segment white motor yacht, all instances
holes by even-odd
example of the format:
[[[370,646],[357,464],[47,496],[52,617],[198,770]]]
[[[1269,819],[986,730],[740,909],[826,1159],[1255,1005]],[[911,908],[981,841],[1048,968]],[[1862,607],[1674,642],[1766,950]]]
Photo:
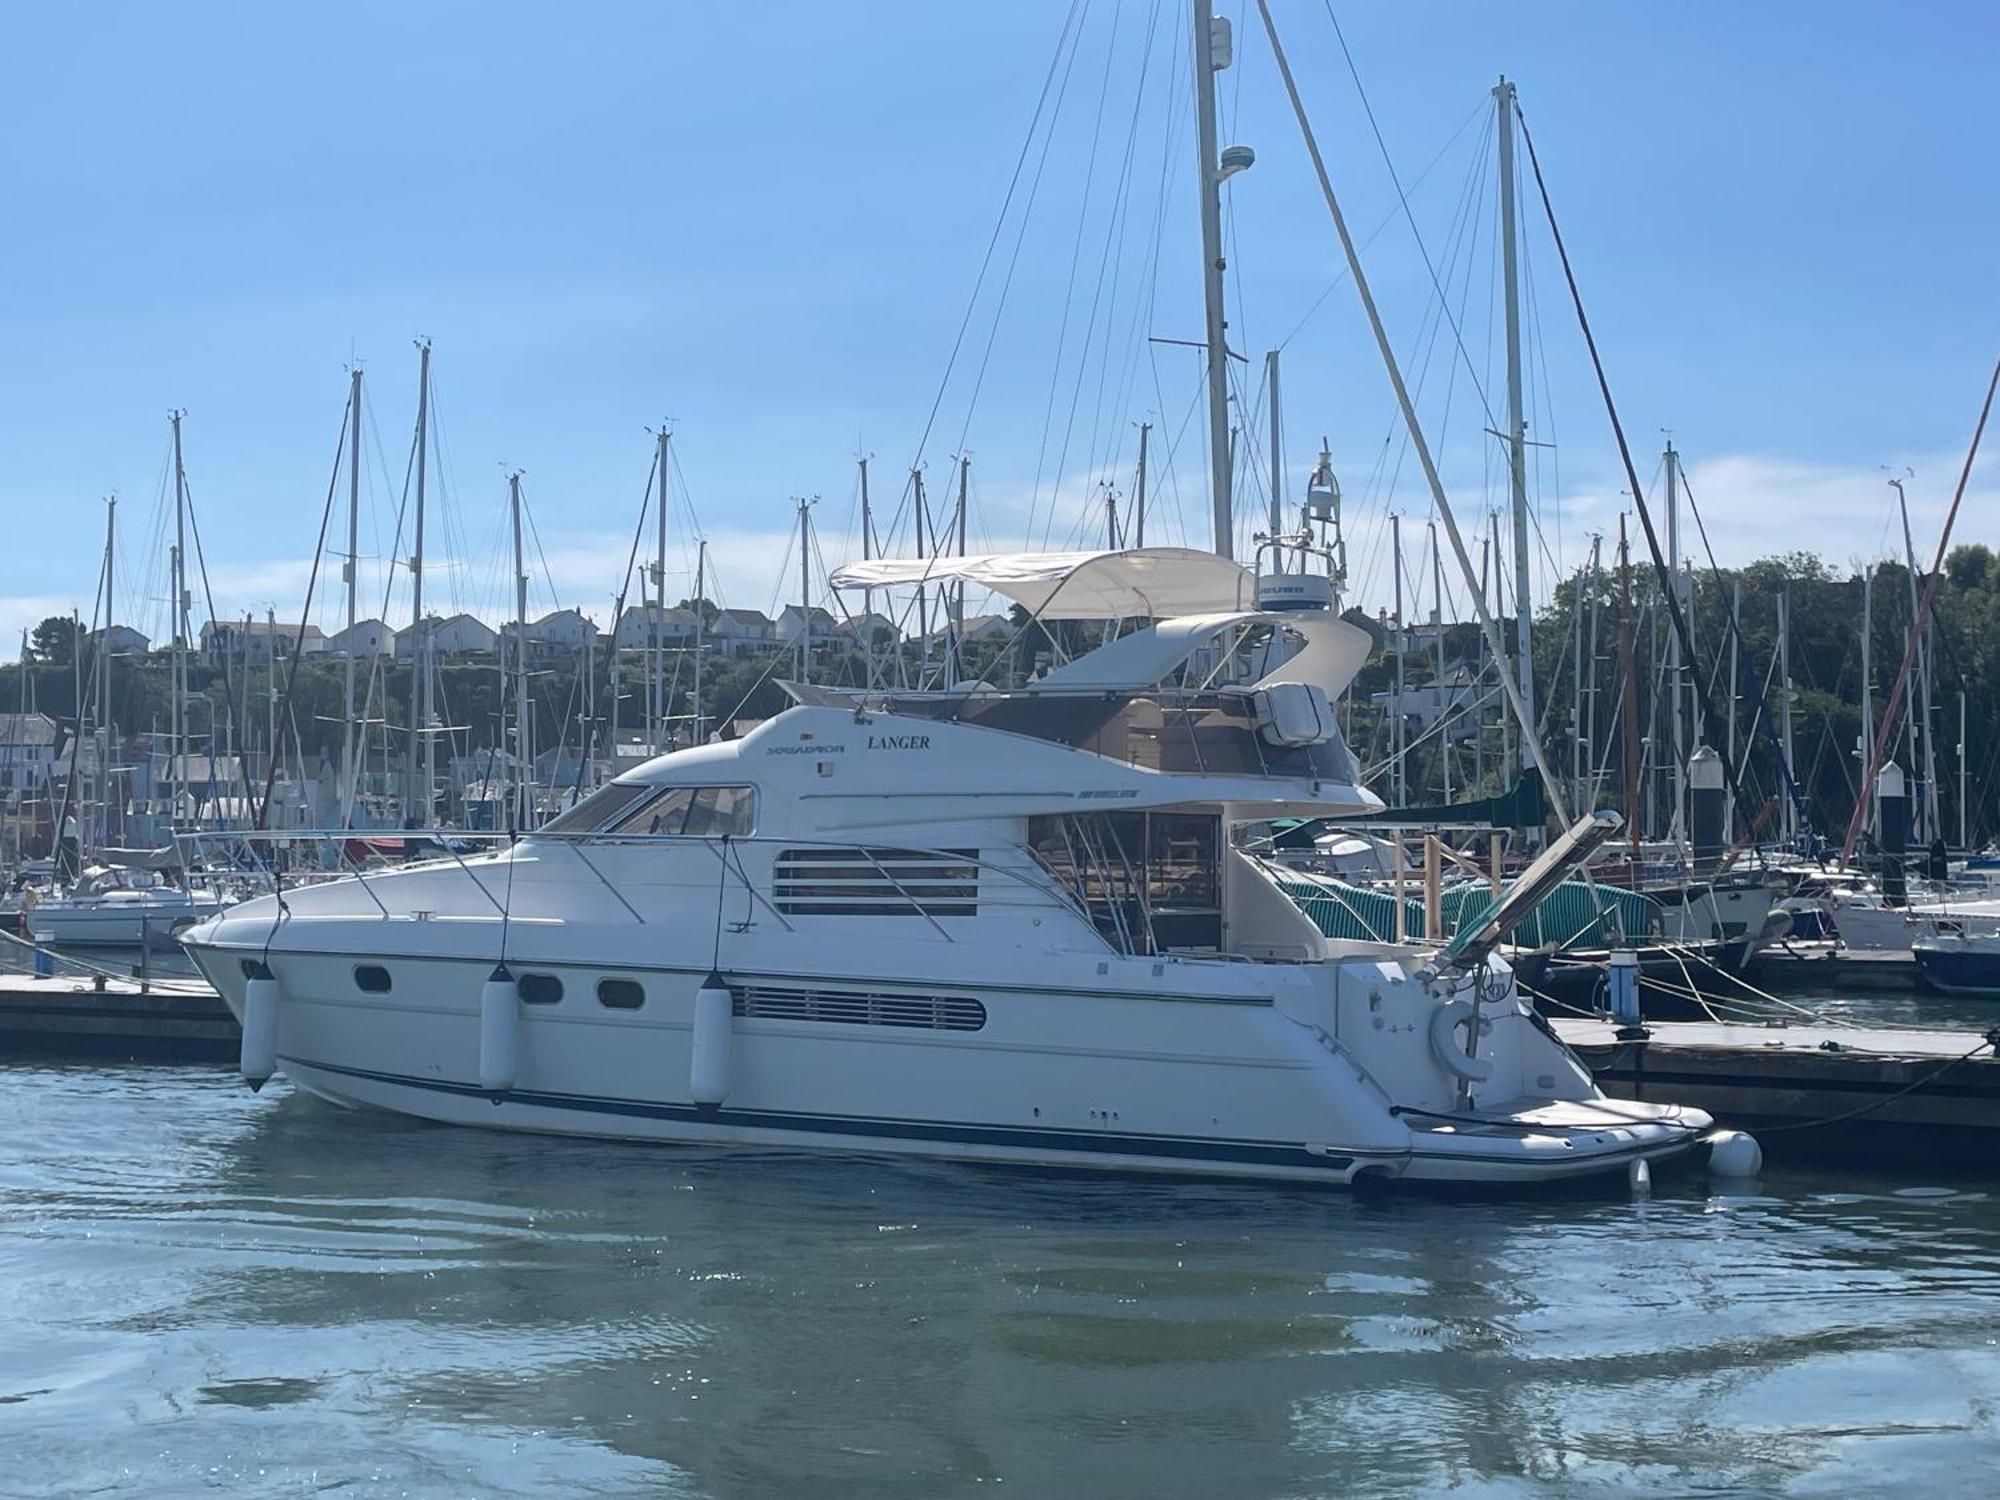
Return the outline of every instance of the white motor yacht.
[[[1154,550],[857,564],[834,581],[881,588],[916,578],[964,580],[1016,600],[1040,619],[1157,619],[1008,692],[976,685],[865,694],[795,687],[798,703],[741,737],[655,758],[502,852],[341,879],[238,905],[185,934],[184,945],[245,1025],[245,1074],[257,1083],[274,1068],[324,1098],[466,1125],[655,1141],[797,1148],[1306,1181],[1526,1182],[1614,1170],[1694,1148],[1712,1123],[1700,1110],[1609,1099],[1531,1010],[1489,940],[1448,947],[1330,942],[1231,839],[1237,828],[1282,817],[1364,816],[1381,805],[1362,788],[1330,706],[1368,655],[1367,635],[1322,609],[1280,614],[1240,606],[1250,580],[1240,565],[1204,552]]]

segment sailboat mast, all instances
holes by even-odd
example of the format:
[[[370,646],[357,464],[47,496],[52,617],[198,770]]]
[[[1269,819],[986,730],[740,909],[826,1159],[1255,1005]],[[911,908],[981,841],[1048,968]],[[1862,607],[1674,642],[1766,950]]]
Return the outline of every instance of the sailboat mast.
[[[1921,757],[1923,769],[1925,828],[1932,839],[1941,835],[1935,751],[1933,741],[1933,712],[1930,639],[1930,627],[1926,620],[1924,632],[1917,645],[1918,679],[1919,690],[1916,705],[1921,714],[1921,730],[1914,748]],[[1897,490],[1905,548],[1913,623],[1920,613],[1919,576],[1902,480],[1893,478],[1890,483]]]
[[[1602,593],[1602,534],[1595,534],[1591,541],[1588,648],[1583,669],[1586,678],[1584,688],[1585,742],[1588,747],[1591,794],[1590,802],[1594,807],[1601,780],[1599,769],[1604,763],[1600,748],[1597,724],[1597,708],[1599,693],[1598,663],[1600,642],[1600,613]]]
[[[1400,531],[1400,515],[1391,513],[1390,519],[1392,538],[1392,565],[1394,598],[1396,663],[1391,696],[1391,733],[1394,796],[1397,806],[1406,805],[1405,725],[1403,711],[1407,633],[1404,598],[1404,575]]]
[[[799,601],[800,617],[799,648],[800,682],[810,684],[812,640],[810,607],[809,558],[809,501],[801,496],[797,502],[799,526]]]
[[[1134,546],[1142,549],[1145,545],[1145,526],[1147,499],[1147,477],[1148,444],[1151,423],[1141,423],[1135,489],[1134,534]]]
[[[410,826],[429,826],[434,781],[431,777],[432,752],[428,709],[430,700],[428,632],[423,611],[423,580],[428,454],[428,417],[430,342],[419,340],[420,370],[417,428],[416,495],[413,556],[411,560],[413,632],[411,699],[409,738],[409,791],[405,817]]]
[[[1637,873],[1640,841],[1639,799],[1640,755],[1636,701],[1636,663],[1631,586],[1631,568],[1625,515],[1621,512],[1619,520],[1620,631],[1621,713],[1623,747],[1625,816],[1633,874]]]
[[[1959,725],[1957,751],[1958,763],[1958,814],[1959,846],[1961,850],[1970,851],[1967,767],[1966,713],[1966,695],[1962,689],[1958,694],[1958,711]]]
[[[869,486],[868,457],[864,455],[857,459],[862,534],[861,539],[863,561],[871,560],[874,556],[873,519]],[[878,686],[878,671],[872,623],[864,626],[866,637],[863,642],[866,686],[872,689]],[[863,617],[865,622],[873,622],[873,589],[863,589]]]
[[[116,496],[107,497],[107,521],[104,566],[104,610],[98,650],[99,746],[98,783],[101,824],[100,842],[108,842],[111,826],[111,629],[114,622],[115,576],[115,524]]]
[[[1729,697],[1726,716],[1726,747],[1729,765],[1733,770],[1737,765],[1737,703],[1739,692],[1738,664],[1742,654],[1739,649],[1730,652]],[[1727,837],[1733,838],[1737,811],[1734,784],[1736,777],[1732,774],[1727,794],[1724,826]],[[1741,575],[1737,574],[1732,584],[1731,621],[1741,621]]]
[[[516,774],[514,778],[516,806],[516,828],[525,831],[532,827],[533,811],[532,786],[533,751],[530,727],[527,662],[527,616],[528,578],[524,564],[520,474],[517,470],[508,475],[516,597],[513,663],[514,674]]]
[[[1196,96],[1198,173],[1206,328],[1205,337],[1213,550],[1224,558],[1233,556],[1233,523],[1230,486],[1230,441],[1224,278],[1220,208],[1221,173],[1218,161],[1215,74],[1231,62],[1228,23],[1214,16],[1211,0],[1193,0],[1194,87]]]
[[[1683,737],[1682,663],[1679,631],[1670,632],[1667,641],[1668,664],[1666,682],[1669,707],[1667,733],[1674,801],[1669,819],[1669,838],[1678,838],[1682,835],[1686,793],[1686,764],[1692,748]],[[1669,438],[1663,455],[1669,584],[1678,599],[1682,577],[1679,560],[1678,492],[1677,471],[1678,457]]]
[[[653,566],[655,602],[658,607],[648,655],[655,715],[653,741],[654,753],[663,753],[668,747],[667,739],[669,714],[665,635],[665,585],[668,517],[670,498],[670,434],[663,421],[658,437],[658,503],[656,519],[656,558]]]
[[[1507,449],[1514,549],[1514,568],[1516,673],[1520,697],[1529,723],[1534,720],[1531,557],[1526,479],[1518,256],[1518,233],[1514,147],[1514,85],[1503,77],[1494,89],[1502,243],[1502,261],[1507,393]],[[1520,744],[1523,770],[1534,769],[1534,735],[1522,734]]]
[[[358,366],[350,374],[348,461],[349,467],[348,523],[348,546],[343,571],[345,594],[344,712],[340,786],[340,826],[349,826],[358,785],[356,750],[358,735],[356,720],[356,628],[358,621],[358,555],[361,459],[362,372]]]
[[[1585,740],[1583,728],[1586,667],[1584,651],[1584,616],[1580,596],[1573,595],[1571,607],[1572,627],[1572,703],[1571,707],[1572,779],[1573,794],[1579,808],[1587,802],[1584,779],[1585,758]],[[1585,587],[1589,574],[1587,569],[1574,579],[1573,590]]]
[[[1862,762],[1864,774],[1860,789],[1860,797],[1872,816],[1873,805],[1871,777],[1866,774],[1876,736],[1873,714],[1872,661],[1872,598],[1873,566],[1863,569],[1863,612],[1861,626],[1861,716],[1862,730],[1857,752]]]
[[[173,551],[170,582],[172,619],[171,630],[172,661],[171,670],[172,709],[168,788],[169,792],[168,822],[171,829],[181,807],[185,786],[188,731],[187,718],[188,672],[188,620],[190,604],[186,580],[186,487],[183,461],[181,424],[184,412],[178,409],[170,413],[175,481],[175,517],[176,539]]]
[[[1777,600],[1781,690],[1780,717],[1782,750],[1786,766],[1796,766],[1793,742],[1793,691],[1790,663],[1789,636],[1790,632],[1789,589],[1779,591]],[[1796,840],[1799,834],[1797,798],[1787,797],[1784,801],[1784,824],[1788,842]]]
[[[697,564],[694,599],[696,620],[696,632],[694,654],[693,745],[705,744],[705,721],[703,715],[703,667],[707,626],[705,589],[706,539],[702,538],[697,540]]]
[[[960,581],[953,585],[948,585],[947,606],[950,612],[950,655],[947,686],[956,686],[963,670],[964,584]],[[960,455],[958,481],[953,521],[957,554],[961,557],[965,556],[969,481],[969,456]],[[1115,533],[1115,511],[1111,525]]]
[[[1269,417],[1269,457],[1270,479],[1268,531],[1273,540],[1284,532],[1282,438],[1279,365],[1280,351],[1273,349],[1266,356]]]
[[[1450,731],[1442,723],[1447,709],[1445,642],[1445,627],[1443,615],[1442,558],[1436,525],[1434,521],[1428,526],[1433,562],[1433,625],[1435,633],[1435,674],[1434,700],[1438,714],[1440,763],[1442,768],[1442,801],[1448,805],[1452,796],[1450,742]]]
[[[920,581],[915,599],[918,630],[918,688],[927,686],[930,649],[930,635],[928,605],[929,589]],[[913,520],[915,537],[916,557],[921,560],[927,556],[927,506],[922,468],[912,467],[913,500]]]

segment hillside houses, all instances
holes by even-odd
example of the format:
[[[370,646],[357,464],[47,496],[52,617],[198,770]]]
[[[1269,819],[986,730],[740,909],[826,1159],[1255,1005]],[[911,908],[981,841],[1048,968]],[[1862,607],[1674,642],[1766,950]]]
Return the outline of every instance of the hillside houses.
[[[671,649],[691,649],[701,635],[699,619],[692,610],[650,605],[628,606],[618,621],[615,632],[616,647],[620,651]]]
[[[758,610],[730,608],[718,611],[711,626],[709,639],[726,655],[744,655],[773,646],[776,642],[775,624]]]
[[[115,656],[143,656],[151,650],[150,638],[130,626],[115,623],[104,630],[87,633],[87,649],[94,652],[102,647]]]
[[[802,634],[809,628],[811,641],[822,645],[833,639],[838,628],[835,620],[827,610],[817,606],[805,610],[797,605],[787,605],[782,610],[774,626],[775,639],[788,648],[796,648]]]
[[[427,640],[429,653],[434,657],[450,657],[493,653],[499,638],[495,631],[467,612],[443,618],[430,617],[395,633],[394,654],[397,661],[410,661],[416,658],[420,643]]]
[[[343,658],[349,657],[366,658],[390,655],[393,651],[395,632],[383,619],[373,618],[358,621],[353,625],[337,632],[327,640],[327,655]]]
[[[263,621],[247,618],[233,621],[211,621],[203,626],[200,636],[200,649],[205,656],[217,663],[232,659],[262,665],[277,660],[289,660],[296,650],[303,656],[323,655],[327,648],[327,637],[318,625]]]
[[[0,798],[16,792],[39,793],[49,784],[54,774],[61,743],[61,734],[55,721],[44,713],[0,713]]]
[[[518,637],[526,644],[527,654],[532,661],[572,657],[577,653],[596,645],[600,638],[596,623],[577,609],[565,608],[550,612],[523,626],[510,621],[501,627],[498,638],[510,644]]]

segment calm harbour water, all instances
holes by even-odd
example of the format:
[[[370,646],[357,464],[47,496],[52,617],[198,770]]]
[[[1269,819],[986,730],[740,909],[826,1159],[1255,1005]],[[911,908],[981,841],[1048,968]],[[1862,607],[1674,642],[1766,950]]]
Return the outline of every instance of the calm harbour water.
[[[1663,1176],[1650,1202],[1611,1191],[1500,1201],[1432,1201],[818,1157],[680,1150],[495,1134],[341,1111],[277,1084],[254,1097],[226,1069],[8,1064],[0,1078],[0,1494],[931,1496],[997,1489],[1022,1495],[1687,1494],[1991,1494],[2000,1456],[2000,1204],[1975,1182],[1773,1170],[1752,1189],[1717,1196],[1699,1174]]]

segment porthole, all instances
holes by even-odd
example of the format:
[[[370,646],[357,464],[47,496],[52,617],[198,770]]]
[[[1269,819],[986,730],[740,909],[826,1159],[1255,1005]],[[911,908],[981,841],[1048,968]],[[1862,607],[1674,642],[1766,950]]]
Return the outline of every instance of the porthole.
[[[392,980],[389,971],[380,965],[362,965],[355,968],[354,975],[356,985],[362,992],[372,994],[385,994],[392,990]]]
[[[645,993],[641,983],[625,979],[603,979],[598,982],[596,990],[599,1003],[606,1008],[626,1010],[636,1010],[644,1005]]]
[[[534,973],[523,973],[518,980],[518,992],[520,1000],[525,1004],[550,1005],[559,1003],[563,997],[564,987],[560,978],[554,974]]]

